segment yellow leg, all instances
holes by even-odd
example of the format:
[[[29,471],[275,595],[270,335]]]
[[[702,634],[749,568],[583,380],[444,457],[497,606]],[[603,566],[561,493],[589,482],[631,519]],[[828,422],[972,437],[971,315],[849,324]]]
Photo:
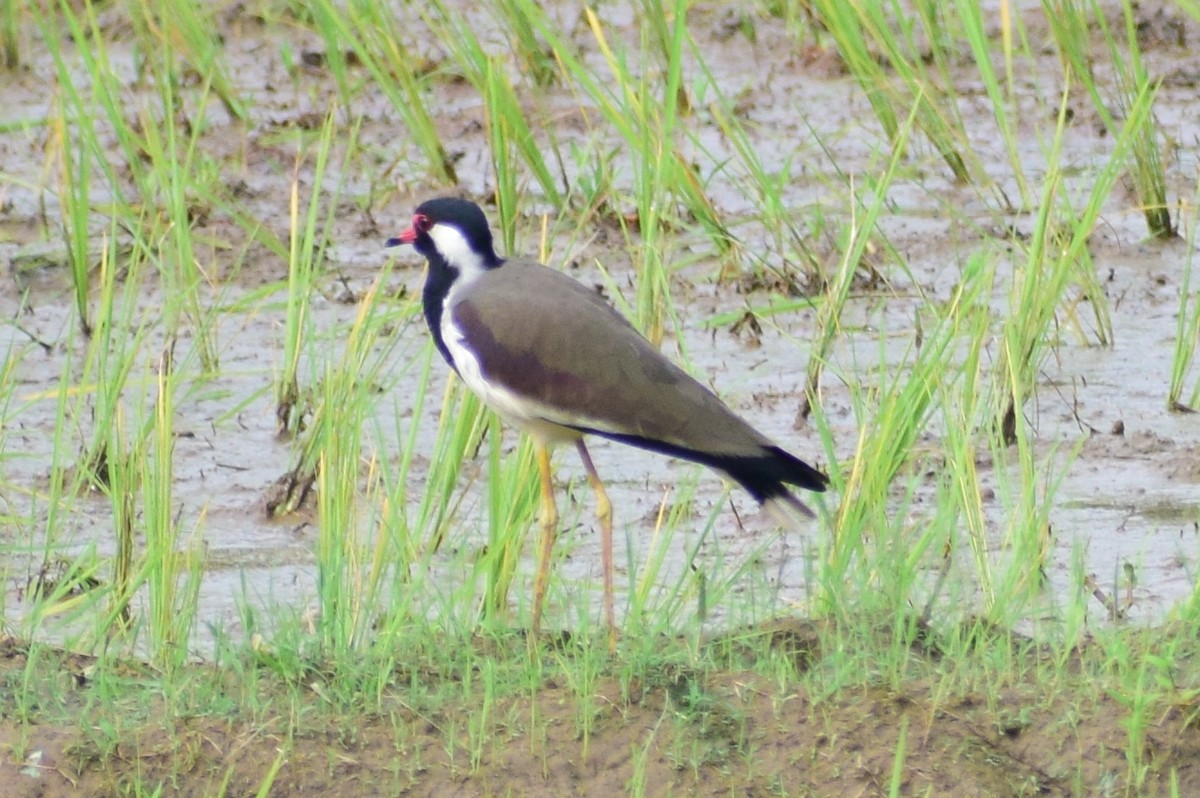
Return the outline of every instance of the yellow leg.
[[[558,515],[553,489],[549,448],[545,444],[534,440],[534,447],[540,477],[541,495],[541,505],[539,519],[541,534],[538,568],[535,579],[532,621],[532,635],[535,639],[539,634],[542,609],[546,588],[551,554],[557,533]]]
[[[613,594],[614,590],[612,520],[611,503],[607,495],[602,482],[594,466],[582,437],[575,443],[586,471],[589,482],[596,495],[597,517],[601,528],[602,542],[602,561],[605,617],[608,627],[610,648],[615,648],[617,636]]]

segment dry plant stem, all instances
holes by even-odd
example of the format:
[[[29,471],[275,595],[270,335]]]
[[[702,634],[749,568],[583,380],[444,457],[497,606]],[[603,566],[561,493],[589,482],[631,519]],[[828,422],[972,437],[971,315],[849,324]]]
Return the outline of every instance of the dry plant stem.
[[[1111,598],[1107,594],[1100,586],[1093,575],[1089,574],[1084,579],[1084,585],[1092,594],[1105,608],[1109,615],[1110,620],[1118,620],[1124,618],[1124,612],[1120,607],[1115,599]]]

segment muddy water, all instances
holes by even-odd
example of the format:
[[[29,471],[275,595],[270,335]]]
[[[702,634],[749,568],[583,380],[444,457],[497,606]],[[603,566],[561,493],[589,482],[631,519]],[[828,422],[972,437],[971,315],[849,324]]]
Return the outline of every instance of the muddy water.
[[[1166,411],[1166,395],[1187,243],[1147,243],[1133,196],[1118,189],[1108,203],[1091,250],[1111,304],[1115,345],[1089,346],[1067,332],[1040,372],[1038,395],[1024,408],[1047,479],[1063,475],[1050,516],[1053,534],[1047,569],[1052,595],[1077,591],[1072,563],[1076,553],[1107,591],[1131,597],[1130,616],[1154,622],[1193,592],[1200,512],[1200,421]],[[234,243],[204,251],[205,264],[217,275],[210,301],[238,311],[219,315],[220,375],[193,384],[178,406],[174,493],[181,526],[201,542],[206,556],[197,647],[205,650],[208,625],[240,634],[240,605],[304,612],[315,596],[314,527],[305,517],[269,521],[262,507],[273,482],[293,465],[293,448],[275,437],[271,387],[282,362],[283,293],[241,300],[285,275],[286,265],[258,246],[235,271],[245,232],[217,218],[196,233]],[[0,346],[14,374],[13,398],[2,412],[4,454],[0,461],[6,620],[19,626],[28,609],[21,590],[45,560],[108,557],[114,548],[109,502],[97,491],[66,505],[66,521],[48,541],[45,490],[53,468],[67,468],[90,433],[85,402],[64,427],[67,442],[52,459],[57,397],[64,375],[74,385],[87,344],[77,333],[61,248],[54,173],[44,170],[46,142],[37,126],[0,133],[0,258],[11,263],[0,296]],[[951,184],[935,155],[917,144],[910,166],[894,187],[881,229],[904,261],[881,263],[888,283],[855,294],[826,378],[822,401],[839,461],[851,459],[860,427],[846,382],[874,383],[880,359],[895,367],[911,345],[921,304],[948,297],[966,260],[981,247],[996,255],[999,273],[993,306],[1002,313],[1012,264],[1003,249],[1004,224],[1028,232],[1032,214],[999,215],[989,192]],[[725,93],[738,97],[766,167],[793,166],[785,196],[803,220],[817,207],[828,220],[847,219],[850,205],[838,173],[856,175],[856,186],[881,169],[887,154],[860,90],[822,58],[766,56],[796,49],[780,31],[760,25],[756,46],[726,31],[718,15],[698,10],[693,34],[712,60]],[[693,466],[598,441],[592,451],[617,509],[619,587],[628,586],[626,556],[641,564],[649,554],[654,519],[665,496],[672,502],[681,481],[696,480],[695,499],[661,579],[672,584],[715,507],[717,536],[701,546],[695,567],[749,563],[750,584],[773,583],[784,605],[804,603],[807,550],[829,531],[827,520],[813,525],[805,539],[776,539],[749,499]],[[807,309],[772,317],[759,337],[704,326],[715,313],[765,305],[771,297],[714,281],[718,264],[708,259],[679,270],[673,288],[681,339],[668,339],[666,351],[686,350],[693,370],[758,427],[799,456],[826,462],[815,431],[793,427],[815,314]],[[337,347],[356,310],[338,297],[363,294],[392,256],[391,289],[419,292],[421,266],[413,252],[387,253],[380,244],[433,189],[421,183],[393,110],[364,97],[364,149],[342,168],[348,201],[342,202],[312,318],[320,349]],[[250,25],[229,31],[229,56],[255,108],[249,129],[235,128],[215,108],[210,152],[242,186],[244,208],[284,241],[294,148],[288,132],[323,107],[333,85],[319,70],[292,77],[263,52],[278,52],[279,39]],[[391,463],[410,424],[418,428],[418,453],[432,453],[437,403],[412,416],[412,362],[428,355],[428,338],[417,318],[399,324],[392,385],[377,399],[366,445]],[[599,581],[599,543],[591,526],[591,500],[572,452],[557,456],[567,530],[553,600],[561,606],[588,606]],[[1200,110],[1186,76],[1197,60],[1183,49],[1164,45],[1150,54],[1155,68],[1170,76],[1155,108],[1167,134],[1178,144],[1168,165],[1169,195],[1188,198],[1194,185]],[[485,191],[491,184],[478,98],[463,85],[438,82],[432,103],[468,191]],[[631,286],[631,259],[613,234],[598,227],[585,241],[559,234],[551,260],[588,282],[605,282],[593,264],[601,260],[619,291]],[[754,212],[756,200],[720,163],[730,153],[715,128],[698,115],[691,119],[705,148],[688,146],[718,210],[732,221]],[[1034,183],[1043,174],[1045,119],[1055,113],[1057,66],[1048,55],[1043,75],[1028,81],[1018,103],[1030,122],[1020,157]],[[1009,197],[1018,196],[983,95],[966,88],[960,109],[983,165]],[[35,51],[18,79],[0,82],[0,104],[14,118],[36,121],[49,112],[45,90],[54,66]],[[1079,98],[1080,121],[1067,129],[1067,163],[1080,171],[1070,187],[1077,198],[1110,146]],[[997,474],[1015,484],[1015,464],[992,461],[981,461],[993,557],[1003,564],[1009,511]],[[544,107],[553,109],[565,140],[607,152],[616,139],[586,131],[567,94],[553,89]],[[486,495],[482,480],[467,473],[458,488],[467,492],[459,517],[465,544],[482,546]],[[923,503],[932,502],[934,475],[926,475],[908,512],[918,527]],[[148,279],[138,298],[148,318],[163,304],[160,288]],[[158,353],[152,337],[133,374],[145,380]],[[749,224],[734,228],[753,249],[772,238]],[[131,414],[146,413],[145,383],[127,394]],[[529,546],[513,594],[527,590],[533,571]],[[833,264],[832,234],[817,232],[812,244]],[[531,218],[518,237],[533,251],[538,222]],[[398,164],[381,190],[380,163]],[[293,31],[297,49],[318,45]],[[619,156],[613,167],[618,177],[631,169]],[[937,452],[936,427],[922,445]],[[778,266],[784,257],[767,251],[764,262]],[[113,53],[130,58],[118,40]],[[1105,608],[1090,605],[1099,623]]]

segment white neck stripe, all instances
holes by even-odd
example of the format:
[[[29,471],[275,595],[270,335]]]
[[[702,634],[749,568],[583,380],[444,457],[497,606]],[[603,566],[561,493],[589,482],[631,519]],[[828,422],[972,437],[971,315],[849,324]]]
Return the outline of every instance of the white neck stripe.
[[[472,248],[469,242],[459,229],[450,225],[437,223],[433,225],[428,232],[437,250],[448,265],[458,272],[458,285],[463,286],[471,282],[486,271],[483,256]]]

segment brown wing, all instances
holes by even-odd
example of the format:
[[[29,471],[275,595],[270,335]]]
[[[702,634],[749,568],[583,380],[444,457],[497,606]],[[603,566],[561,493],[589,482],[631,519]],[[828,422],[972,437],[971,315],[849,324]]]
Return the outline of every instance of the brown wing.
[[[659,442],[680,449],[723,457],[758,457],[773,444],[734,414],[720,399],[661,354],[596,293],[567,276],[536,263],[514,260],[477,278],[456,299],[449,311],[452,320],[478,358],[483,376],[536,405],[546,421],[568,427]]]

